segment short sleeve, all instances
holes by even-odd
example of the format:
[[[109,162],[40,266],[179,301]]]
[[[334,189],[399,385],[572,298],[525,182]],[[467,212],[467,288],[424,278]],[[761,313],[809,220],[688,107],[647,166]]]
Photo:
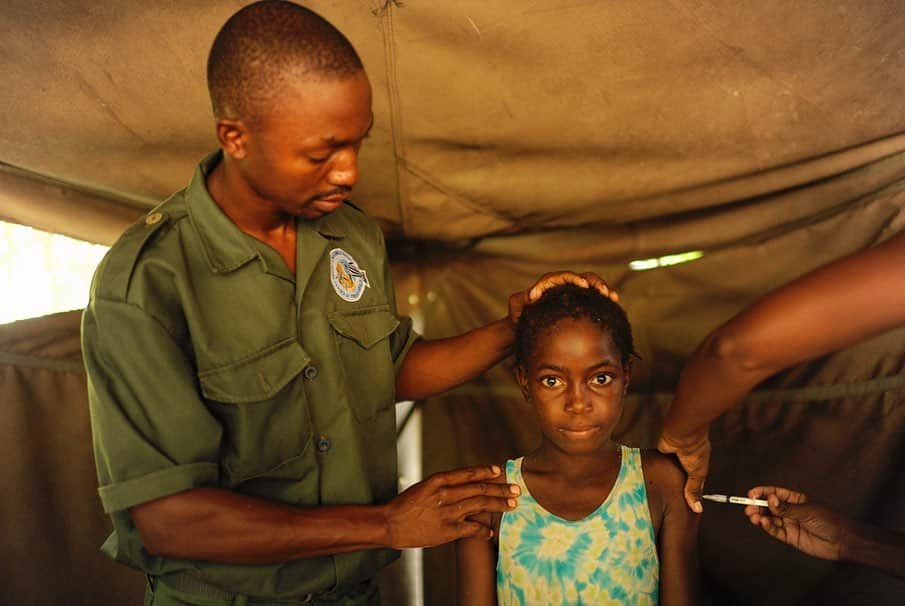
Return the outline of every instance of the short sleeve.
[[[137,306],[126,303],[94,298],[84,313],[82,325],[82,345],[87,375],[93,443],[99,481],[99,493],[105,512],[110,513],[194,487],[217,484],[219,472],[217,461],[223,427],[203,403],[192,364],[184,351],[161,324]]]
[[[421,334],[414,330],[412,319],[407,316],[400,316],[396,307],[395,289],[382,232],[375,226],[379,239],[383,260],[382,272],[384,279],[384,289],[392,312],[399,321],[399,325],[390,336],[390,346],[396,372],[398,372],[403,360],[414,343],[421,338]]]

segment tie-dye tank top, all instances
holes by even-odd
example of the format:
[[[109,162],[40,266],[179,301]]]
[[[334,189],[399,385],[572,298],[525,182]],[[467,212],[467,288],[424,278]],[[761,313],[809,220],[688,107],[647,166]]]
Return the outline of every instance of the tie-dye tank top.
[[[499,554],[497,566],[497,593],[499,606],[577,605],[656,605],[658,601],[659,567],[655,536],[650,515],[639,450],[621,445],[621,464],[619,474],[609,495],[598,508],[582,520],[569,522],[543,509],[531,495],[521,473],[522,458],[508,461],[506,467],[507,481],[518,485],[522,492],[515,510],[502,514],[499,531]]]

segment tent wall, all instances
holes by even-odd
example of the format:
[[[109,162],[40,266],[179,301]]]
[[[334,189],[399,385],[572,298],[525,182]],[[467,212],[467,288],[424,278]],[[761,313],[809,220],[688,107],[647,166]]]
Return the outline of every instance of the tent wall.
[[[145,585],[144,575],[111,562],[98,551],[110,528],[109,518],[103,513],[97,493],[97,480],[92,452],[86,387],[79,344],[79,311],[0,326],[0,457],[5,462],[0,468],[0,484],[5,487],[0,502],[0,519],[4,520],[4,537],[0,551],[0,570],[4,570],[0,602],[11,605],[92,604],[138,604]]]
[[[103,195],[76,189],[66,185],[45,180],[36,175],[0,165],[0,221],[25,225],[48,232],[58,233],[74,238],[107,245],[112,244],[126,228],[145,211],[139,206],[127,205]]]

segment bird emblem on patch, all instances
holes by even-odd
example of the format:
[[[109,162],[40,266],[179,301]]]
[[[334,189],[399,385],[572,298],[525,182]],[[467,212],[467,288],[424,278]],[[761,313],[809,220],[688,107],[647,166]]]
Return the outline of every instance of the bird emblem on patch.
[[[370,287],[366,271],[360,268],[358,264],[350,254],[339,248],[330,250],[331,281],[335,291],[342,299],[352,302],[357,301],[362,297],[365,288]]]

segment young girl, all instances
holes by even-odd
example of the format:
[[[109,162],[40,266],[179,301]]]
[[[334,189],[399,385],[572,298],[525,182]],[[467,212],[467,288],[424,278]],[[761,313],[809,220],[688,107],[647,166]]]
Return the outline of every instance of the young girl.
[[[526,400],[534,406],[543,436],[540,447],[524,457],[508,461],[500,481],[516,484],[522,489],[516,508],[502,514],[487,514],[481,521],[493,528],[493,542],[480,538],[459,540],[457,547],[459,605],[500,606],[602,604],[695,604],[697,595],[697,517],[683,501],[684,474],[669,458],[654,451],[641,451],[614,443],[610,437],[623,411],[623,399],[629,385],[633,352],[631,330],[623,309],[594,290],[568,285],[552,289],[523,311],[516,330],[516,377]]]

